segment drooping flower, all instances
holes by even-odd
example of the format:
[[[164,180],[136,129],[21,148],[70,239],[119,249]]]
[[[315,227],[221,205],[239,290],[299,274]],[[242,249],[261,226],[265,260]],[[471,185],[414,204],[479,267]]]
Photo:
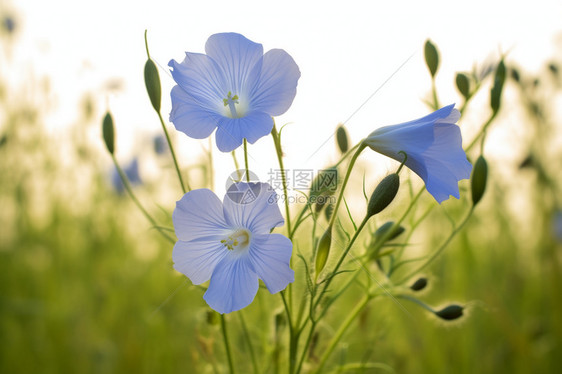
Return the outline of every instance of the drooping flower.
[[[284,221],[276,202],[276,194],[267,183],[248,183],[240,182],[231,186],[222,203],[212,191],[207,189],[199,189],[188,192],[177,203],[173,215],[173,223],[178,240],[174,247],[172,255],[175,269],[184,274],[196,285],[203,283],[210,279],[209,287],[203,297],[209,306],[220,313],[228,313],[244,308],[252,302],[258,290],[259,284],[258,278],[262,280],[271,293],[276,293],[286,288],[288,284],[294,281],[294,272],[289,266],[292,249],[292,242],[283,235],[270,233],[273,228],[282,225]]]
[[[403,152],[408,156],[405,165],[422,178],[425,183],[427,191],[440,203],[449,198],[449,194],[459,199],[458,181],[470,178],[472,167],[462,147],[462,139],[460,129],[456,124],[460,117],[460,113],[453,104],[442,108],[420,119],[396,125],[381,127],[370,134],[363,142],[373,150],[401,162],[405,159]]]
[[[222,33],[210,36],[205,46],[206,54],[186,52],[186,56],[181,64],[172,59],[168,64],[172,69],[172,75],[177,84],[171,91],[172,107],[170,119],[178,130],[193,138],[200,139],[207,138],[217,127],[216,140],[218,148],[224,152],[232,151],[242,144],[244,137],[252,144],[262,137],[270,133],[273,126],[273,117],[285,113],[293,102],[300,73],[299,69],[290,55],[283,50],[273,49],[264,54],[262,45],[251,41],[237,33]]]

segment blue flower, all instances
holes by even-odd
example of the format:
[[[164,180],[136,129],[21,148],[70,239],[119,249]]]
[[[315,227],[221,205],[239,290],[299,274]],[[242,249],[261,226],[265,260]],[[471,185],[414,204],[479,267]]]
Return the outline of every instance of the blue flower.
[[[228,313],[244,308],[252,302],[258,290],[259,284],[258,278],[262,280],[271,293],[276,293],[286,288],[288,284],[294,281],[294,272],[289,266],[292,249],[292,242],[283,235],[270,233],[273,228],[282,225],[284,221],[276,202],[276,194],[267,183],[238,183],[233,185],[222,202],[211,190],[205,189],[192,190],[184,195],[177,203],[173,215],[173,223],[178,240],[174,247],[172,255],[175,269],[184,274],[196,285],[203,283],[210,279],[210,283],[204,297],[209,306],[220,313]]]
[[[139,174],[138,159],[134,158],[128,165],[123,168],[123,172],[124,172],[131,186],[143,184]],[[119,194],[124,194],[124,186],[121,179],[119,174],[116,168],[114,168],[111,177],[111,182],[115,190]]]
[[[252,144],[262,137],[270,133],[273,126],[273,118],[286,112],[294,100],[300,70],[290,55],[283,50],[273,49],[264,54],[262,45],[251,41],[237,33],[222,33],[210,36],[205,46],[206,54],[186,52],[186,56],[181,64],[172,59],[168,64],[172,69],[172,76],[177,84],[171,91],[172,107],[170,119],[178,130],[193,138],[200,139],[207,138],[217,127],[216,140],[218,148],[224,152],[232,151],[241,145],[245,137]]]
[[[381,127],[369,135],[364,141],[372,150],[402,162],[404,158],[403,151],[407,156],[406,166],[412,170],[424,180],[427,190],[439,203],[448,199],[450,194],[459,199],[458,181],[469,178],[472,168],[463,149],[460,129],[455,123],[460,119],[460,113],[453,104],[442,108],[420,119],[396,125]]]

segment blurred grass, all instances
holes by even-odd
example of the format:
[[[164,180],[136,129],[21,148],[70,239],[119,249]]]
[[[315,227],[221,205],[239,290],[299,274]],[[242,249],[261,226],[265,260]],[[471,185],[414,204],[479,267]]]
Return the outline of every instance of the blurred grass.
[[[31,96],[20,94],[17,104],[7,96],[8,88],[0,84],[0,97],[3,115],[0,127],[0,309],[0,373],[126,373],[225,372],[223,348],[218,329],[198,290],[172,269],[171,245],[159,237],[127,198],[114,192],[108,182],[106,163],[101,161],[101,138],[89,138],[83,134],[99,134],[98,119],[88,100],[77,124],[60,136],[48,133],[42,124],[48,95],[47,87]],[[442,258],[426,272],[430,285],[421,298],[434,308],[452,301],[468,305],[467,314],[460,322],[445,323],[412,304],[402,300],[406,313],[390,298],[377,300],[360,316],[333,355],[332,362],[383,362],[401,373],[556,373],[562,366],[562,287],[561,242],[552,235],[552,218],[559,200],[560,164],[550,162],[560,155],[549,153],[543,145],[550,140],[545,128],[548,118],[543,99],[519,83],[523,97],[513,104],[530,110],[529,121],[537,127],[525,141],[534,164],[509,171],[507,179],[498,164],[491,162],[492,176],[489,190],[466,229],[458,236]],[[276,297],[261,291],[255,301],[244,313],[263,372],[275,372],[275,343],[286,330],[281,319],[271,321],[263,310],[280,302]],[[357,301],[361,290],[355,287],[320,327],[317,346],[310,354],[312,362],[344,317],[343,312]],[[439,207],[420,229],[429,249],[441,242],[449,221]],[[240,320],[230,315],[235,363],[250,370],[247,346],[240,339]],[[169,227],[171,222],[149,198],[150,185],[138,187],[150,211]],[[449,214],[458,215],[464,201],[448,204]],[[524,209],[514,208],[513,195],[522,196]],[[357,373],[380,372],[374,369],[356,369]],[[171,212],[173,200],[164,208]]]

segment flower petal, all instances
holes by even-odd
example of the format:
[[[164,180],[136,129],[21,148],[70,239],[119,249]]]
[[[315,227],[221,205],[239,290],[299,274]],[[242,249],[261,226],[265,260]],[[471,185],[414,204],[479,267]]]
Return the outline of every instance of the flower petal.
[[[248,257],[243,255],[230,254],[218,263],[213,272],[209,286],[204,296],[205,300],[211,308],[220,313],[228,313],[239,310],[249,305],[254,299],[259,287],[258,277],[254,270]]]
[[[286,288],[288,284],[294,281],[294,272],[289,266],[292,250],[292,242],[287,238],[280,234],[268,234],[266,235],[256,235],[252,237],[251,242],[250,256],[251,262],[259,278],[263,280],[270,293],[276,293]]]
[[[242,35],[235,33],[221,33],[210,36],[205,46],[206,53],[210,57],[217,63],[224,75],[226,81],[225,92],[221,95],[225,95],[231,90],[233,95],[245,96],[254,86],[258,76],[253,70],[254,66],[261,64],[261,60],[263,56],[263,45],[251,41]]]
[[[176,204],[172,217],[176,235],[180,241],[188,241],[206,238],[208,239],[222,236],[223,231],[228,229],[224,216],[222,204],[216,195],[210,189],[197,189],[186,193]]]
[[[187,242],[183,241],[179,241],[175,244],[172,255],[174,263],[174,268],[188,277],[196,285],[200,284],[210,279],[213,272],[217,264],[227,255],[228,251],[220,242],[217,238],[213,240],[202,240]]]
[[[181,64],[172,59],[168,65],[172,68],[171,73],[177,84],[191,97],[193,102],[208,110],[220,113],[222,106],[224,106],[223,99],[226,94],[226,80],[219,66],[208,56],[202,54],[186,52],[186,56],[184,60]]]
[[[269,184],[265,183],[250,183],[241,182],[233,184],[223,199],[223,206],[224,216],[228,225],[232,227],[241,227],[249,229],[253,235],[265,234],[269,234],[272,228],[282,225],[284,220],[277,204],[278,199],[276,194]]]
[[[262,112],[250,112],[245,117],[239,118],[235,118],[221,117],[216,134],[216,139],[217,147],[223,152],[229,152],[239,147],[245,138],[252,144],[262,137],[268,135],[271,131],[273,127],[273,120],[270,115]]]
[[[172,107],[169,120],[173,123],[177,130],[183,132],[190,137],[197,139],[202,139],[208,137],[215,129],[219,122],[220,116],[213,112],[202,107],[193,100],[193,97],[187,94],[179,85],[175,85],[171,91]]]
[[[283,50],[279,49],[274,49],[267,52],[263,57],[263,63],[261,67],[261,73],[257,85],[251,94],[251,101],[252,109],[265,112],[272,116],[277,116],[283,114],[288,110],[292,103],[296,94],[297,83],[301,74],[297,65],[291,56]]]

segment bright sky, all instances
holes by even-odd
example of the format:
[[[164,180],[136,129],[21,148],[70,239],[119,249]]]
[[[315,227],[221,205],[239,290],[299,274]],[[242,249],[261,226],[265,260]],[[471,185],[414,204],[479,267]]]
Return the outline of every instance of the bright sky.
[[[392,74],[396,73],[365,106],[346,123],[353,141],[358,141],[379,126],[402,122],[427,114],[428,110],[421,100],[429,93],[430,82],[423,58],[423,42],[430,37],[440,49],[442,61],[437,81],[442,104],[461,102],[454,88],[454,71],[471,71],[473,64],[509,51],[509,58],[531,70],[536,69],[553,53],[555,36],[562,31],[562,4],[559,0],[526,2],[480,0],[472,1],[262,1],[130,1],[100,0],[94,1],[28,0],[13,5],[23,25],[16,55],[22,80],[31,65],[37,73],[51,76],[58,103],[48,122],[49,127],[73,123],[77,116],[79,99],[84,91],[98,93],[100,122],[107,101],[113,113],[118,127],[120,158],[124,160],[142,151],[139,146],[142,134],[159,131],[159,124],[146,95],[142,74],[145,58],[143,31],[148,28],[151,56],[165,69],[170,59],[182,60],[185,51],[203,52],[206,39],[213,33],[229,31],[241,33],[252,40],[263,44],[266,51],[273,48],[283,48],[295,59],[302,73],[294,103],[287,113],[276,119],[278,126],[290,122],[283,135],[287,168],[321,168],[336,160],[333,140],[320,147],[332,134],[338,122],[346,121],[369,96],[379,88]],[[264,180],[269,169],[277,167],[270,138],[263,138],[250,148],[250,167]],[[179,133],[180,163],[186,165],[191,156],[209,143],[194,141]],[[214,152],[217,169],[217,193],[223,188],[223,180],[233,169],[231,156]],[[170,109],[169,91],[174,84],[164,69],[160,71],[163,84],[163,114],[166,119]],[[107,82],[117,77],[124,81],[124,91],[109,95],[102,89]]]

